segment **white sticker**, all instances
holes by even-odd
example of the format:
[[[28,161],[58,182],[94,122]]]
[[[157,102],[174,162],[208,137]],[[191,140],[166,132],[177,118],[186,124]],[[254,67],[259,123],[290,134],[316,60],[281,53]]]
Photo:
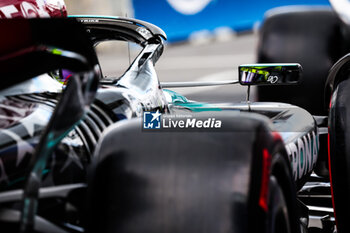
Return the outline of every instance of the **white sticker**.
[[[16,13],[18,13],[18,12],[17,8],[13,5],[8,5],[10,6],[5,6],[0,8],[0,12],[2,12],[4,14],[5,18],[12,18],[12,15]]]

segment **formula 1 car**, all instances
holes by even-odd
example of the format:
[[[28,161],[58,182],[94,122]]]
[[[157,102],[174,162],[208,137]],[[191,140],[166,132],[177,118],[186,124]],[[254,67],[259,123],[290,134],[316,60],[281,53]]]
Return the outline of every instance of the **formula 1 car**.
[[[2,43],[0,61],[2,76],[17,77],[4,80],[2,88],[0,147],[1,188],[0,195],[0,227],[8,232],[214,232],[305,232],[318,230],[308,228],[309,212],[321,212],[326,208],[318,206],[320,197],[312,198],[315,189],[329,189],[322,176],[324,168],[323,149],[327,145],[323,140],[327,130],[327,117],[315,116],[298,106],[273,102],[253,102],[209,104],[190,101],[186,97],[164,88],[183,86],[224,84],[221,82],[199,83],[160,83],[153,67],[162,54],[166,34],[154,25],[134,19],[111,17],[83,16],[73,16],[67,19],[0,20],[0,31],[8,30],[13,37],[17,39],[18,27],[29,34],[20,41],[10,39]],[[298,63],[281,63],[277,64],[252,64],[239,66],[239,79],[226,84],[256,85],[260,87],[291,88],[301,80],[302,68]],[[106,40],[121,40],[135,43],[143,49],[121,77],[105,76],[92,47]],[[96,77],[100,77],[100,87],[90,110],[79,124],[73,124],[79,119],[92,98]],[[42,48],[42,44],[50,47],[50,55],[56,58],[51,60],[41,55],[30,55],[34,48]],[[86,93],[74,92],[74,80],[79,80],[72,71],[79,72]],[[324,230],[332,230],[332,216],[322,219]],[[331,71],[331,77],[336,77],[344,63],[340,61]],[[340,79],[329,78],[333,91]],[[335,135],[341,135],[343,131],[333,127]],[[63,88],[61,102],[56,101]],[[319,170],[319,177],[312,173]],[[339,123],[337,114],[333,119]],[[9,44],[13,46],[12,50],[7,49]],[[29,77],[36,77],[24,83]]]
[[[20,190],[29,187],[28,162],[33,155],[33,149],[23,152],[22,147],[29,138],[32,149],[40,136],[40,124],[32,119],[38,111],[49,111],[54,105],[57,91],[44,91],[47,79],[57,81],[47,76],[32,80],[40,90],[33,91],[28,83],[18,85],[2,93],[7,99],[31,105],[19,123],[7,124],[2,131],[7,137],[17,127],[25,128],[20,144],[15,140],[2,146],[3,174],[6,174],[0,195],[2,205],[0,219],[3,229],[14,230],[21,226],[22,231],[34,230],[38,232],[73,232],[86,230],[91,232],[182,231],[197,231],[218,230],[240,232],[296,232],[307,227],[307,214],[302,211],[307,208],[296,199],[296,194],[310,175],[317,161],[319,148],[319,130],[314,118],[306,111],[298,107],[280,103],[250,103],[210,104],[193,102],[176,93],[161,88],[188,85],[184,83],[160,84],[153,66],[160,56],[163,48],[162,40],[167,37],[159,28],[141,21],[123,18],[77,16],[70,18],[83,24],[93,45],[109,39],[133,41],[144,48],[121,77],[105,77],[99,80],[101,85],[91,109],[84,120],[58,145],[42,171],[43,185],[33,199],[38,199],[38,209],[32,208],[28,218],[23,217],[27,210],[19,205],[28,195]],[[261,65],[240,66],[240,81],[242,85],[267,85],[292,84],[299,81],[302,68],[297,64]],[[54,74],[55,79],[66,80],[68,71],[62,69]],[[40,24],[40,20],[29,20],[33,25]],[[86,173],[90,165],[90,179],[86,179]],[[11,151],[17,151],[16,157]],[[33,127],[35,134],[30,134]]]

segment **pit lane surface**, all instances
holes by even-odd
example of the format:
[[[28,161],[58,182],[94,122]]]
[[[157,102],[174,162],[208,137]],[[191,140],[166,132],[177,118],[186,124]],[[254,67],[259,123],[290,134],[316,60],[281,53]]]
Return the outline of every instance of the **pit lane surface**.
[[[257,36],[253,34],[247,34],[234,37],[228,41],[222,42],[215,42],[204,44],[190,44],[167,46],[163,55],[156,66],[160,80],[168,82],[171,81],[203,81],[226,80],[238,80],[238,65],[255,62],[255,55],[257,40]],[[243,101],[246,97],[246,88],[239,85],[230,85],[226,86],[207,87],[185,88],[178,88],[174,90],[193,100],[208,102],[222,102]]]
[[[155,67],[159,78],[161,82],[196,81],[238,80],[238,66],[242,64],[255,62],[255,54],[257,41],[257,37],[254,33],[244,34],[245,35],[232,36],[223,41],[216,39],[212,39],[205,42],[199,41],[188,43],[166,45],[164,52]],[[228,86],[177,88],[173,90],[185,95],[187,98],[198,101],[211,102],[232,102],[245,100],[246,96],[246,88],[239,85],[230,85]],[[121,57],[117,58],[114,53],[107,50],[99,56],[102,64],[104,64],[103,70],[111,74],[116,73],[120,73],[120,68],[126,64],[119,66],[115,64],[121,64],[126,62],[125,57],[129,56],[124,49]]]

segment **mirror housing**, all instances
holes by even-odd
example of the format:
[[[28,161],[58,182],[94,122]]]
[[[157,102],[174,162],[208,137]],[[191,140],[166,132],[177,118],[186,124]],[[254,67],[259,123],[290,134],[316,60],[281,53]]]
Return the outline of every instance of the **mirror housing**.
[[[300,64],[296,63],[273,63],[269,64],[245,64],[239,66],[239,81],[241,85],[294,85],[299,83],[301,79],[302,72],[302,68]]]

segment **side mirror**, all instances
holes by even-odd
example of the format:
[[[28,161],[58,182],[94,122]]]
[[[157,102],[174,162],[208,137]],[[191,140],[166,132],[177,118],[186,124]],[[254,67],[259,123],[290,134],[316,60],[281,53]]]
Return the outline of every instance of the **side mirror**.
[[[282,63],[278,64],[272,63],[270,64],[247,64],[239,66],[239,81],[241,85],[290,85],[297,84],[301,81],[302,68],[300,64],[294,63]]]

